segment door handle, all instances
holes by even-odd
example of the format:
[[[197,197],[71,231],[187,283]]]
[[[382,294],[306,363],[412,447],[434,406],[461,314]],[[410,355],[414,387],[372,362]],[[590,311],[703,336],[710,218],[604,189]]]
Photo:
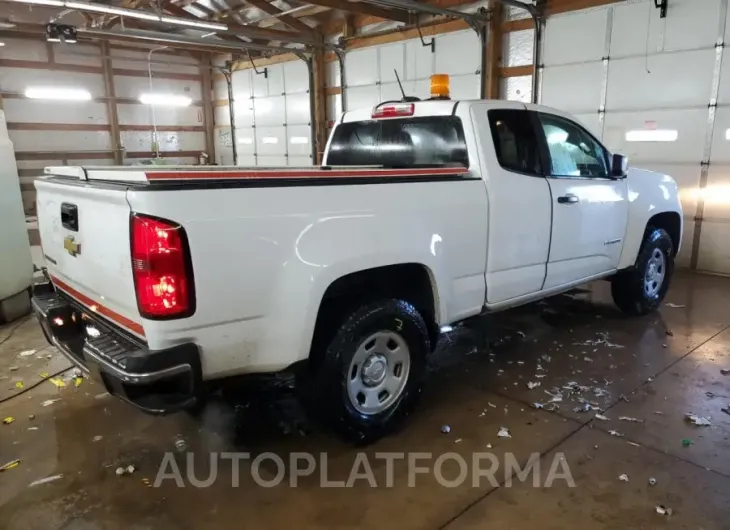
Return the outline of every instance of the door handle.
[[[574,204],[579,202],[579,198],[575,195],[571,194],[565,194],[567,195],[558,197],[557,202],[561,204]]]

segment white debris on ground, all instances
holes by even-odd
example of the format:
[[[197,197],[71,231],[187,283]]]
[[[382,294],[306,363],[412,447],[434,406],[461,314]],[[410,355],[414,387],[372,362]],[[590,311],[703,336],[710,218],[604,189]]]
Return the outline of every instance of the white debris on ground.
[[[621,421],[633,422],[642,423],[644,422],[644,420],[638,419],[633,417],[621,416],[618,418],[620,422]]]
[[[500,438],[511,438],[508,428],[504,427],[500,427],[499,432],[498,430],[497,436]]]
[[[658,505],[657,504],[656,509],[657,514],[662,515],[670,516],[674,513],[673,512],[672,508],[668,508],[662,505]]]
[[[134,465],[129,465],[125,467],[118,467],[116,470],[116,475],[119,476],[130,475],[134,473],[136,469]]]
[[[712,424],[710,417],[705,417],[699,416],[693,413],[686,413],[685,416],[686,420],[693,424],[697,426],[711,426]]]
[[[618,477],[620,481],[625,482],[629,482],[629,478],[627,474],[623,473],[625,474],[622,474]]]
[[[596,413],[594,417],[595,419],[603,421],[609,421],[609,418],[601,414]]]
[[[538,381],[530,381],[532,382],[528,382],[527,385],[528,389],[532,390],[533,389],[541,386],[541,383]]]
[[[655,478],[654,477],[650,477],[648,480],[649,485],[653,486],[656,485],[657,482]]]
[[[41,406],[46,407],[51,405],[58,401],[60,401],[60,398],[55,398],[57,399],[52,399],[46,400],[41,403]]]
[[[609,339],[608,333],[604,332],[600,332],[596,334],[598,338],[594,340],[587,340],[583,342],[573,343],[573,345],[584,346],[593,346],[593,347],[602,345],[611,348],[624,348],[624,346],[610,342]]]
[[[23,358],[32,356],[33,355],[38,351],[34,349],[32,350],[26,350],[21,352],[16,356],[19,357],[23,357]]]
[[[687,306],[682,304],[667,303],[666,302],[665,306],[671,308],[684,308]]]
[[[615,430],[610,430],[609,433],[610,435],[618,437],[622,437],[625,435]]]
[[[56,475],[37,480],[33,482],[28,487],[32,487],[44,484],[58,480],[62,478],[63,478],[63,474],[60,474]]]
[[[441,430],[441,431],[443,434],[447,434],[451,432],[451,427],[448,425],[442,425]]]

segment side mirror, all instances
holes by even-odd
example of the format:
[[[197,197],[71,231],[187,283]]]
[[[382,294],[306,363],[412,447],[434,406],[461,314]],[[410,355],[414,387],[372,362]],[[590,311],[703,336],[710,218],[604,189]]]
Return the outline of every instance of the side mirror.
[[[622,155],[618,154],[613,154],[612,158],[611,177],[617,179],[626,177],[628,173],[628,158]]]

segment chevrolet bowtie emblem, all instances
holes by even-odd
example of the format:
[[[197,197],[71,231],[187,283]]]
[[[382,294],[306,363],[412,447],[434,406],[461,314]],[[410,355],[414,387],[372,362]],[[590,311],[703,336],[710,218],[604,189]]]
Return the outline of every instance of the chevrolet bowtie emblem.
[[[73,236],[67,236],[64,240],[64,248],[71,256],[75,257],[81,253],[81,244],[76,242],[75,241]]]

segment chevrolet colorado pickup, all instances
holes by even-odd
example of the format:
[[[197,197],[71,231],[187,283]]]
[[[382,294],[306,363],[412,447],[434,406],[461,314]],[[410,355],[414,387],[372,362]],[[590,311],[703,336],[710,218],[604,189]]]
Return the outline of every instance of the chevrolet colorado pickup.
[[[438,339],[440,328],[483,312],[493,312],[553,295],[599,278],[610,279],[615,302],[625,313],[644,314],[657,308],[668,289],[682,235],[682,213],[675,181],[668,176],[628,167],[627,158],[610,152],[582,125],[560,110],[517,102],[428,100],[384,103],[372,108],[345,112],[334,125],[321,167],[268,169],[232,167],[49,167],[36,183],[39,227],[49,282],[35,286],[33,305],[47,338],[70,360],[91,374],[113,394],[150,413],[165,413],[196,406],[212,384],[243,375],[297,368],[313,410],[346,437],[364,442],[385,434],[412,412],[420,390],[427,360]]]

